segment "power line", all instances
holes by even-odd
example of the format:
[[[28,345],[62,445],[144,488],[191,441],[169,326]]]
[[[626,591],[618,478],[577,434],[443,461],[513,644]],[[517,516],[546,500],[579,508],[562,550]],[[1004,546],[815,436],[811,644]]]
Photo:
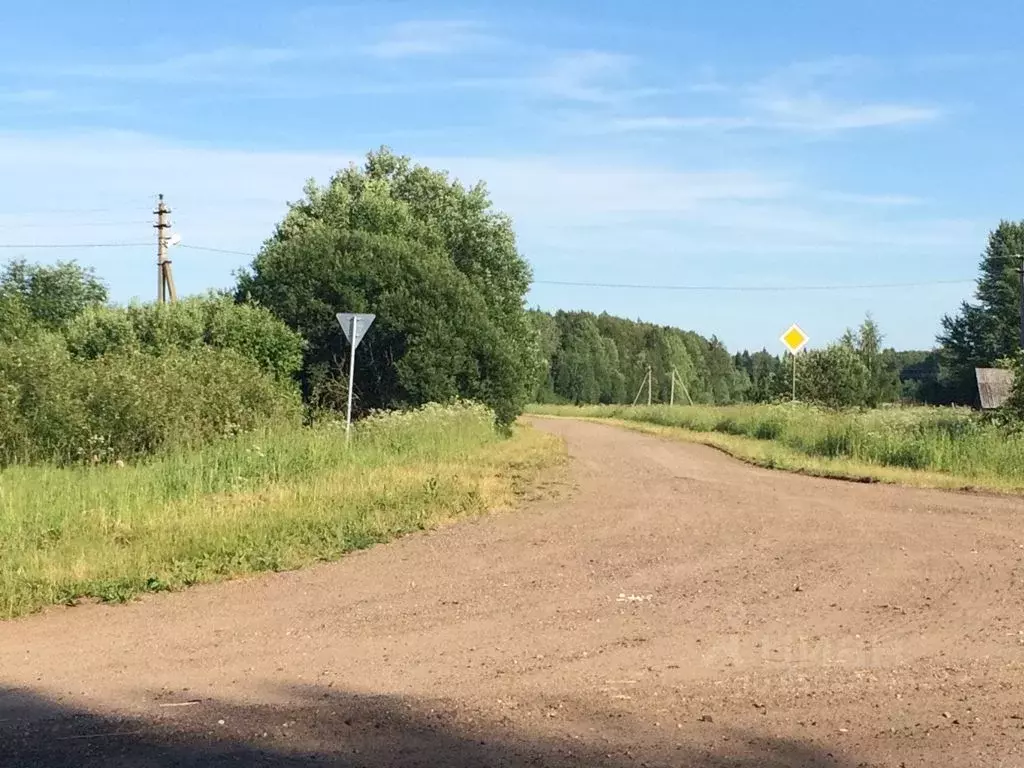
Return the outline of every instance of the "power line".
[[[960,279],[958,280],[946,280],[911,282],[862,284],[765,286],[685,285],[630,284],[543,280],[533,280],[535,284],[564,286],[621,289],[722,292],[775,292],[798,291],[822,291],[918,287],[974,283],[975,279]]]
[[[866,290],[925,287],[933,286],[970,284],[975,282],[974,278],[903,282],[822,285],[743,286],[730,285],[683,285],[615,283],[549,280],[533,280],[534,284],[543,285],[612,289],[708,292],[780,292]],[[123,242],[115,243],[10,244],[0,244],[0,249],[17,249],[131,247],[146,246],[150,243]],[[257,256],[254,252],[181,243],[175,247],[199,251],[249,257]]]
[[[110,248],[131,247],[148,246],[152,243],[144,242],[112,242],[110,243],[57,243],[41,244],[37,243],[23,244],[6,244],[0,243],[0,249],[45,249],[68,248]]]
[[[137,220],[133,221],[111,221],[89,222],[69,222],[63,221],[59,224],[62,229],[78,227],[134,226],[150,224],[150,222],[143,220]],[[53,222],[40,222],[7,224],[0,221],[0,230],[7,229],[56,228]]]
[[[840,285],[751,286],[685,285],[667,285],[583,282],[572,281],[534,280],[534,284],[622,289],[704,291],[816,291],[895,288],[974,283],[975,279],[958,279],[954,280],[920,281],[914,282]],[[256,257],[255,253],[237,250],[200,246],[188,244],[179,244],[181,248],[250,257]]]
[[[238,255],[250,257],[254,257],[258,254],[247,252],[228,249],[209,247],[181,243],[176,247],[200,251],[219,253],[234,255]]]
[[[123,207],[120,211],[114,208],[55,208],[51,209],[39,209],[8,212],[3,215],[12,216],[27,216],[32,217],[48,215],[100,214],[106,214],[123,212]]]

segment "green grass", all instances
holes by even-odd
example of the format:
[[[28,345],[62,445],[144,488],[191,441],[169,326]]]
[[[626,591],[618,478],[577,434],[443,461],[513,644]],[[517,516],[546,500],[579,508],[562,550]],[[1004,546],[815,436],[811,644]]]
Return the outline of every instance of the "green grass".
[[[521,426],[507,439],[497,435],[490,412],[474,406],[426,407],[415,412],[375,415],[358,426],[351,448],[345,448],[344,429],[332,424],[307,429],[287,426],[222,441],[196,452],[174,454],[138,465],[82,467],[14,466],[0,472],[0,618],[11,618],[51,605],[89,598],[119,602],[142,592],[168,590],[254,572],[292,569],[312,562],[334,560],[345,553],[413,531],[429,528],[446,519],[508,505],[531,477],[563,453],[558,440]]]
[[[902,483],[938,487],[973,488],[1006,491],[1024,491],[1024,438],[985,421],[978,413],[963,408],[893,407],[872,410],[836,412],[802,405],[767,405],[647,407],[611,406],[532,406],[530,413],[610,420],[718,447],[742,459],[764,466],[832,477]]]

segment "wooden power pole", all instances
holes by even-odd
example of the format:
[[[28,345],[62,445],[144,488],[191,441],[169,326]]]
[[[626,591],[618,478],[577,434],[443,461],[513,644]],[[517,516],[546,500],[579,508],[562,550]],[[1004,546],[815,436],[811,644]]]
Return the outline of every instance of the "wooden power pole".
[[[632,404],[635,407],[639,401],[645,387],[646,387],[648,391],[647,403],[650,407],[652,400],[652,385],[651,366],[648,367]]]
[[[158,245],[158,288],[157,299],[159,303],[175,302],[177,297],[171,267],[171,261],[168,257],[168,250],[170,238],[169,230],[171,226],[169,215],[171,211],[164,202],[164,195],[159,194],[157,210],[153,212],[157,217],[157,223],[153,226],[157,229]]]
[[[671,384],[670,405],[674,405],[675,388],[677,380],[682,387],[689,403],[692,407],[693,402],[686,386],[681,377],[678,373],[676,368],[673,366],[671,373],[672,377]]]

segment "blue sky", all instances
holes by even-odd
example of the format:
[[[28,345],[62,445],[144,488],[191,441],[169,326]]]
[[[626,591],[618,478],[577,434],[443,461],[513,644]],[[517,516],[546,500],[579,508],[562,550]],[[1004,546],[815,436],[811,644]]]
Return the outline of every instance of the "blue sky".
[[[509,213],[537,280],[669,286],[810,286],[972,280],[987,232],[1003,218],[1024,219],[1021,6],[1013,1],[793,2],[641,3],[528,2],[497,4],[397,2],[304,4],[261,1],[207,3],[183,0],[171,4],[58,2],[12,5],[0,28],[0,245],[151,242],[150,212],[157,192],[165,193],[184,244],[254,252],[310,176],[322,179],[381,144],[470,182],[485,179],[497,206]],[[831,340],[871,311],[896,347],[930,347],[941,317],[972,292],[970,282],[836,291],[695,291],[567,286],[538,281],[528,299],[540,307],[600,310],[719,335],[730,347],[781,349],[777,336],[798,321],[816,344]],[[96,267],[120,302],[156,292],[152,246],[103,249],[0,249],[0,257],[73,258]],[[181,293],[228,286],[246,257],[179,248],[174,251],[175,274]]]

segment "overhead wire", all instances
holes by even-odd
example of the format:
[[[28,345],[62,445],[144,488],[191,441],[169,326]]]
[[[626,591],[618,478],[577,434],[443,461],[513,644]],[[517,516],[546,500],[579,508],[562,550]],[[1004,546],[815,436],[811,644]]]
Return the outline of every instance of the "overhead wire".
[[[0,249],[45,249],[68,248],[111,248],[130,247],[151,246],[152,242],[108,242],[104,243],[22,243],[18,244],[4,243],[0,243]]]
[[[60,227],[62,229],[81,227],[134,226],[138,226],[151,224],[151,221],[136,220],[134,221],[110,221],[88,222],[61,222]],[[5,223],[0,218],[0,230],[17,229],[54,228],[53,222],[31,222]]]
[[[975,282],[973,278],[907,282],[825,285],[757,286],[689,285],[664,285],[548,280],[533,280],[534,284],[576,287],[588,287],[622,289],[693,291],[758,291],[762,292],[783,291],[820,291],[843,290],[879,289],[967,284]],[[181,244],[177,247],[210,252],[255,257],[255,253],[231,249],[217,248],[187,244]]]
[[[905,282],[850,284],[816,285],[791,285],[769,286],[748,285],[744,286],[712,285],[685,285],[606,283],[574,281],[542,280],[533,280],[535,284],[577,287],[678,291],[755,292],[818,291],[902,288],[973,283],[974,279],[960,279]]]
[[[539,285],[612,289],[705,292],[793,292],[802,291],[815,292],[911,288],[948,285],[961,285],[975,282],[974,278],[878,283],[815,285],[709,285],[687,284],[654,284],[572,281],[536,279],[533,283]],[[96,248],[111,247],[137,247],[153,245],[148,242],[111,242],[107,243],[60,243],[42,244],[38,243],[16,244],[0,243],[0,249]],[[257,256],[254,252],[208,246],[180,243],[176,248],[249,257]]]
[[[201,251],[234,255],[238,255],[250,257],[254,257],[258,254],[243,251],[220,248],[200,246],[190,244],[180,243],[175,247]]]

